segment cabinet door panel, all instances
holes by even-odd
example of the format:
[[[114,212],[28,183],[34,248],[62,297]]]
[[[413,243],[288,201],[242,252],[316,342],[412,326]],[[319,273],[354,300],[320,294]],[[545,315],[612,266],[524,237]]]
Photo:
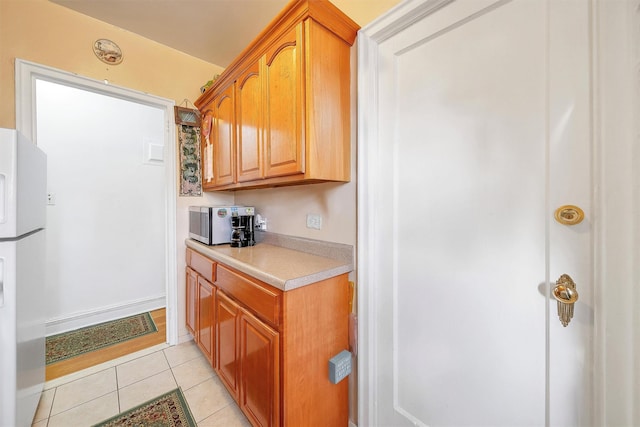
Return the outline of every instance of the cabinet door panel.
[[[237,304],[231,300],[223,293],[218,290],[217,307],[217,371],[219,376],[230,392],[237,401],[239,392],[238,381],[239,370],[238,367],[239,362],[238,355],[237,335],[239,311]]]
[[[202,174],[202,183],[205,190],[214,188],[215,184],[213,156],[213,140],[214,136],[212,133],[213,129],[213,125],[215,121],[214,117],[215,113],[211,108],[207,108],[203,113],[203,116],[201,124],[201,152]]]
[[[235,182],[235,160],[234,147],[235,143],[234,116],[234,88],[232,84],[215,100],[214,149],[214,174],[216,186],[230,184]]]
[[[279,382],[279,334],[245,310],[241,308],[240,323],[240,344],[241,374],[240,406],[243,411],[250,419],[255,426],[279,426],[280,422]]]
[[[304,173],[304,145],[303,96],[304,74],[302,56],[303,25],[299,24],[295,28],[280,39],[266,54],[266,101],[265,112],[266,118],[265,149],[265,176],[269,177]]]
[[[260,71],[262,60],[253,65],[238,78],[237,83],[236,106],[237,134],[237,160],[238,182],[244,182],[259,179],[263,176],[262,159],[263,121],[262,117],[264,97],[262,75]]]
[[[214,287],[202,277],[198,275],[198,302],[198,344],[205,356],[213,366],[214,363],[213,356],[214,332]]]
[[[197,305],[198,292],[197,273],[187,266],[186,271],[186,326],[189,331],[197,342],[197,313],[196,309]]]

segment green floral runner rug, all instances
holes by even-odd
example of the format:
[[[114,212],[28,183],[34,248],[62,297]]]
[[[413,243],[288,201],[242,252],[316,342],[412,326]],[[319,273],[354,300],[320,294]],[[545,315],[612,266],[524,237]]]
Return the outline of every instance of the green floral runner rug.
[[[46,364],[50,364],[113,345],[148,334],[156,332],[157,328],[149,312],[103,323],[64,333],[51,336],[46,338]]]
[[[93,426],[94,427],[142,427],[146,426],[161,427],[197,427],[180,387],[161,396],[151,400],[116,416]]]

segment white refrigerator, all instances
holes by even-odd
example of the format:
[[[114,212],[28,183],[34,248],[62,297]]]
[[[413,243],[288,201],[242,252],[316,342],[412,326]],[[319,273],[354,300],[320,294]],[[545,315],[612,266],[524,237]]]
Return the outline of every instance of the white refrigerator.
[[[46,184],[46,155],[33,143],[14,129],[0,129],[0,427],[14,427],[31,426],[44,384],[45,356],[45,260]]]

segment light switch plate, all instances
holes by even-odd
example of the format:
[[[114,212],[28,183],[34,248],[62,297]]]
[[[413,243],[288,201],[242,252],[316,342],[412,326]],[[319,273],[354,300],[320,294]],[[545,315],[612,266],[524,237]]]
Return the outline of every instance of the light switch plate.
[[[153,161],[157,161],[162,162],[164,159],[164,146],[156,144],[149,144],[148,149],[148,160]]]
[[[310,228],[320,230],[322,227],[322,217],[321,215],[313,214],[307,214],[307,219],[306,217],[307,223],[306,222],[307,228]]]

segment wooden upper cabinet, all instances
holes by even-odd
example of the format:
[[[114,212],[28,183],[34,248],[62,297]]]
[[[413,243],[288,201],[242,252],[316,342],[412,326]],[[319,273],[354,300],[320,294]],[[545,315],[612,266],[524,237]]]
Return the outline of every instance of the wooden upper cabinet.
[[[207,156],[203,155],[203,189],[208,190],[233,190],[335,181],[346,182],[350,181],[351,156],[351,51],[359,26],[327,0],[298,0],[290,3],[229,66],[214,83],[194,104],[204,113],[214,111],[213,183],[207,179]]]
[[[236,112],[237,134],[237,182],[244,182],[261,179],[263,175],[263,165],[262,156],[264,133],[264,118],[263,114],[264,86],[262,69],[264,62],[262,59],[253,63],[246,71],[241,74],[236,83]]]
[[[202,112],[201,129],[201,150],[202,176],[203,190],[210,190],[216,187],[214,176],[213,151],[213,139],[212,130],[215,119],[214,110],[208,109]]]
[[[350,181],[350,143],[351,133],[350,110],[351,106],[350,95],[350,51],[346,43],[320,23],[312,19],[305,20],[306,56],[314,59],[305,63],[305,113],[306,169],[305,174],[320,179],[339,181]]]
[[[267,50],[265,72],[266,99],[264,112],[266,125],[265,134],[265,176],[270,177],[303,173],[305,169],[304,159],[303,104],[303,65],[302,56],[303,24],[301,23],[282,37]]]
[[[213,173],[216,186],[231,184],[235,183],[235,113],[234,86],[230,85],[225,89],[215,98],[213,103],[215,120],[213,126],[213,159],[214,169]]]

